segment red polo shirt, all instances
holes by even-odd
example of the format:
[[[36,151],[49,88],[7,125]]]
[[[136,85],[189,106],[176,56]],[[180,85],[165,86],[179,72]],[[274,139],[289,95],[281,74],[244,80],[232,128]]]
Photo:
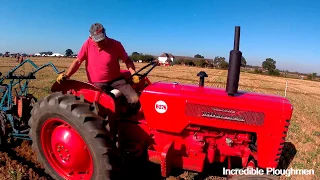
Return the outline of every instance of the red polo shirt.
[[[109,37],[104,45],[99,49],[96,45],[92,39],[88,38],[82,46],[77,56],[78,59],[82,61],[86,61],[87,76],[89,83],[102,82],[107,82],[112,80],[121,76],[120,69],[119,58],[124,61],[128,61],[128,56],[124,48],[120,42],[110,38]]]

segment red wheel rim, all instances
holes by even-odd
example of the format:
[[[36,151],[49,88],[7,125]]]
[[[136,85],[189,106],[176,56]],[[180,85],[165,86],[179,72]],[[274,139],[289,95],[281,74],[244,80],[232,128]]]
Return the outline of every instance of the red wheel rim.
[[[41,142],[45,157],[54,170],[62,177],[65,179],[71,180],[75,179],[90,180],[92,176],[93,172],[93,162],[91,154],[85,142],[77,131],[64,121],[58,118],[50,118],[44,123],[42,127],[40,136]]]

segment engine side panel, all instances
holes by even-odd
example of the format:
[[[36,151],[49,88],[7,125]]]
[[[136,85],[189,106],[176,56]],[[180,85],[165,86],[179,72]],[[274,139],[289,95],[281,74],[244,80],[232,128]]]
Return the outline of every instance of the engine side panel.
[[[183,117],[184,112],[185,108],[184,105],[185,101],[181,98],[179,94],[182,86],[175,86],[171,84],[167,84],[155,85],[158,83],[154,83],[148,86],[142,93],[140,97],[141,106],[142,106],[145,117],[149,126],[154,129],[167,131],[172,132],[180,132],[189,124],[188,120]]]
[[[243,92],[234,97],[228,96],[224,89],[220,89],[207,87],[201,87],[189,85],[181,85],[159,82],[148,86],[143,92],[140,100],[143,108],[146,121],[151,128],[163,132],[172,133],[177,135],[182,133],[182,131],[191,125],[197,126],[210,127],[219,129],[232,130],[253,133],[257,135],[257,145],[258,167],[276,167],[278,163],[284,144],[293,109],[289,101],[285,98],[278,96],[255,93]]]
[[[289,101],[283,97],[253,93],[243,93],[235,97],[231,97],[227,95],[224,89],[220,89],[207,87],[202,88],[197,86],[189,85],[177,85],[170,83],[157,82],[147,87],[143,92],[140,99],[147,122],[152,128],[173,133],[179,133],[188,125],[193,124],[212,127],[233,129],[234,130],[243,130],[251,132],[256,132],[268,127],[277,128],[273,126],[283,121],[283,116],[289,117],[292,112],[292,108]]]

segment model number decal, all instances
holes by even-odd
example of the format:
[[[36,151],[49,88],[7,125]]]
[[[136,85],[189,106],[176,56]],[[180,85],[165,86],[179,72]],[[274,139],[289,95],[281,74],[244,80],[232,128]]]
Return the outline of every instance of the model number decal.
[[[245,121],[241,116],[240,118],[236,117],[221,115],[215,113],[209,112],[202,112],[202,116],[204,117],[215,118],[222,119],[231,120],[244,122]]]
[[[244,124],[259,126],[261,126],[264,124],[265,116],[264,112],[258,112],[254,111],[237,109],[233,108],[220,107],[216,106],[200,104],[187,102],[186,104],[185,111],[185,115],[187,116],[201,118],[211,119],[216,120],[220,120],[239,123]]]
[[[161,114],[166,112],[168,108],[167,104],[163,101],[160,100],[156,102],[155,105],[155,109],[158,113],[162,113]]]

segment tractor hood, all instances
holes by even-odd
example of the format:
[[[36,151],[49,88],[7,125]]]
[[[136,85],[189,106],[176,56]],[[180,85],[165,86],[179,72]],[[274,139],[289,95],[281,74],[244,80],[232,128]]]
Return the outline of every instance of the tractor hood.
[[[269,127],[271,128],[278,124],[282,124],[286,120],[291,118],[293,108],[287,98],[279,96],[248,92],[240,92],[232,96],[228,96],[227,92],[223,89],[210,87],[204,87],[193,85],[181,85],[177,83],[173,83],[157,82],[147,87],[142,93],[140,99],[148,125],[152,128],[169,132],[176,133],[180,132],[189,125],[205,126],[255,132],[259,129]]]

